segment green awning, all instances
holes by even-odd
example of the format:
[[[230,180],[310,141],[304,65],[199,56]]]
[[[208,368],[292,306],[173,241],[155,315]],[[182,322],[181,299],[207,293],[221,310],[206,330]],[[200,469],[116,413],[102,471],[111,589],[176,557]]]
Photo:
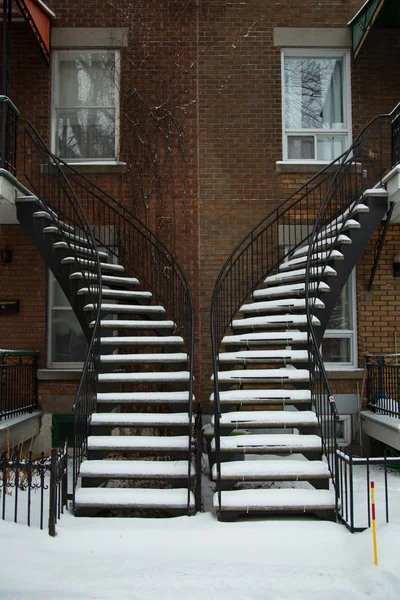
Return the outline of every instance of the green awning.
[[[354,58],[356,58],[368,34],[372,27],[383,27],[385,28],[400,27],[400,5],[399,0],[367,0],[353,18],[348,24],[352,29],[352,43]]]

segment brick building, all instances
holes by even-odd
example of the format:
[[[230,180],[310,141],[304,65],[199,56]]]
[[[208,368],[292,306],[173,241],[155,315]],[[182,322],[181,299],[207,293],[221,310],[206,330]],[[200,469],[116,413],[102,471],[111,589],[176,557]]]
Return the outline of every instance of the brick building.
[[[210,402],[212,365],[209,318],[213,287],[222,264],[245,234],[270,212],[350,146],[354,135],[378,114],[390,112],[398,103],[400,87],[398,64],[400,16],[396,2],[349,0],[301,0],[228,2],[220,0],[152,0],[135,2],[96,0],[48,0],[46,8],[39,0],[28,0],[29,12],[52,31],[48,46],[45,35],[22,16],[20,2],[13,4],[10,83],[5,88],[7,75],[3,67],[3,89],[26,120],[30,121],[53,151],[140,218],[176,256],[189,277],[195,308],[195,394],[206,412],[213,411]],[[45,434],[40,443],[50,445],[49,426],[58,427],[60,422],[52,415],[69,415],[80,376],[86,343],[72,312],[65,305],[47,265],[22,227],[0,219],[0,248],[9,248],[13,260],[0,262],[1,298],[19,299],[19,312],[0,315],[0,344],[2,348],[39,350],[39,408],[44,412]],[[399,252],[399,225],[394,221],[388,229],[372,289],[367,291],[380,230],[371,237],[346,286],[328,328],[323,346],[328,374],[344,423],[342,434],[349,443],[355,430],[360,395],[363,391],[364,355],[397,352],[397,305],[400,280],[393,277],[393,259]],[[89,76],[98,104],[91,105],[79,86],[78,71]],[[95,122],[94,134],[89,136],[89,124]]]

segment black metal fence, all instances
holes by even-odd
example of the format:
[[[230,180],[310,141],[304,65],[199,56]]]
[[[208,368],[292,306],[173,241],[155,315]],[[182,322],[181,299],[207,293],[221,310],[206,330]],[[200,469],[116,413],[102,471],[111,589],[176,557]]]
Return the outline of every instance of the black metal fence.
[[[42,453],[39,459],[33,459],[31,450],[26,455],[21,447],[12,452],[4,452],[0,457],[0,486],[1,518],[19,523],[23,522],[30,526],[36,524],[43,530],[46,516],[48,510],[48,529],[49,535],[54,536],[56,532],[56,524],[67,504],[68,476],[68,464],[67,441],[62,448],[52,450],[50,458],[46,457]]]
[[[338,504],[338,512],[339,520],[343,522],[352,533],[362,531],[371,526],[370,484],[371,480],[371,467],[378,466],[383,467],[383,472],[380,477],[383,478],[383,497],[385,512],[385,519],[388,524],[390,509],[388,479],[388,470],[392,468],[400,468],[400,457],[387,457],[385,452],[384,457],[370,458],[361,458],[346,454],[339,450],[336,452],[337,462],[337,481],[339,501]],[[356,492],[358,496],[358,500],[356,502]],[[360,496],[364,495],[364,501]],[[364,491],[361,487],[365,486]]]
[[[373,357],[369,355],[366,362],[367,372],[367,398],[368,406],[374,413],[384,415],[400,418],[400,372],[399,355],[378,355]]]
[[[22,351],[0,350],[0,421],[31,412],[38,406],[38,397],[37,376],[39,351]]]
[[[0,168],[5,169],[15,176],[16,174],[16,163],[17,141],[18,122],[19,118],[19,112],[9,98],[5,96],[0,96]]]

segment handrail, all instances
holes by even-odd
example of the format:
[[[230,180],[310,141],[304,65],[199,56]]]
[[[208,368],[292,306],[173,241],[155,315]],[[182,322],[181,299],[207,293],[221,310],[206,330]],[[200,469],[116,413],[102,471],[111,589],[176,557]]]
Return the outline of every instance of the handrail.
[[[324,272],[332,258],[333,245],[323,233],[329,230],[329,238],[336,240],[345,230],[345,219],[339,218],[347,211],[350,216],[366,190],[381,183],[383,175],[393,167],[393,155],[391,151],[385,157],[385,148],[392,149],[392,123],[399,115],[400,103],[390,113],[378,115],[369,122],[360,132],[341,160],[340,168],[334,174],[319,210],[312,231],[307,255],[306,274],[306,306],[309,342],[309,357],[312,401],[316,408],[317,415],[322,433],[322,444],[335,485],[336,483],[337,462],[336,423],[339,417],[321,352],[321,343],[327,323],[323,323],[317,330],[312,318],[315,312],[316,295],[311,294],[311,280],[313,286],[318,286],[325,278]],[[316,274],[313,258],[318,252],[319,257],[318,264],[320,275]],[[334,493],[338,494],[338,489],[336,484]]]
[[[62,172],[63,180],[76,198],[86,219],[90,233],[97,245],[105,248],[123,264],[127,273],[136,276],[142,283],[146,283],[156,299],[164,306],[174,320],[186,344],[190,377],[189,378],[189,402],[188,407],[189,427],[192,431],[194,406],[193,386],[194,372],[194,320],[193,301],[189,283],[183,270],[176,258],[166,247],[158,237],[129,210],[64,161],[49,153],[51,162],[49,172],[54,178],[53,163],[57,166],[57,177]],[[188,461],[188,481],[190,481],[191,465],[194,457],[192,444],[189,442]],[[28,130],[34,131],[38,135],[31,123],[22,120]],[[78,393],[84,394],[84,384],[82,379]],[[188,485],[188,508],[190,505],[190,489]],[[101,301],[94,301],[99,310]],[[96,365],[92,363],[91,368],[96,370]]]
[[[343,202],[331,206],[331,211],[327,207],[327,200],[339,182],[343,182],[343,172],[360,182],[362,191],[376,182],[376,174],[368,171],[377,153],[382,157],[385,147],[381,137],[379,146],[363,144],[366,156],[359,152],[360,140],[380,118],[388,115],[376,116],[359,134],[350,148],[322,169],[288,198],[276,207],[243,238],[227,258],[217,278],[211,302],[211,330],[213,361],[215,433],[215,449],[217,469],[217,490],[221,504],[219,422],[221,410],[218,381],[218,351],[224,334],[238,309],[267,275],[276,272],[279,266],[296,248],[312,241],[308,254],[306,277],[306,297],[307,315],[310,323],[312,310],[309,304],[312,290],[318,285],[318,281],[310,283],[310,261],[318,232],[328,218],[332,220],[359,198],[359,194],[350,201],[343,191]],[[314,400],[321,395],[318,386],[324,386],[324,405],[316,403],[325,450],[329,449],[325,441],[330,436],[336,449],[335,421],[338,417],[337,410],[319,349],[320,341],[312,326],[309,337],[310,345],[309,356],[314,365],[311,381],[315,388],[312,392]],[[392,121],[399,110],[399,105],[389,115]],[[327,415],[333,415],[327,425],[323,419]],[[384,173],[381,167],[378,174],[378,182]],[[385,171],[393,165],[389,158]],[[334,468],[330,462],[331,471],[334,476]]]
[[[22,167],[21,171],[29,187],[37,196],[39,207],[43,206],[53,218],[53,223],[57,226],[59,235],[67,244],[72,256],[79,257],[70,238],[66,236],[62,223],[68,223],[69,232],[85,238],[87,245],[93,249],[93,258],[97,280],[96,286],[90,287],[90,280],[84,279],[89,291],[89,301],[95,306],[94,325],[91,329],[87,323],[81,321],[88,344],[80,381],[73,406],[74,420],[73,491],[73,502],[75,506],[75,495],[80,465],[87,450],[90,415],[94,412],[98,378],[100,367],[100,323],[102,288],[100,259],[97,250],[97,244],[84,209],[61,167],[59,159],[51,152],[33,125],[28,121],[20,119],[21,136],[20,138]]]
[[[0,95],[0,103],[5,103],[9,105],[11,109],[15,114],[18,118],[20,116],[20,112],[8,96],[2,95]]]

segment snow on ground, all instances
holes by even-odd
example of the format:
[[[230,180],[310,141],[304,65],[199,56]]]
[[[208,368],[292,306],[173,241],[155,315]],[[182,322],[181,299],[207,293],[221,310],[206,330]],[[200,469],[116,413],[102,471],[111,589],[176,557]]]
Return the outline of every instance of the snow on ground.
[[[400,576],[398,566],[400,531],[400,473],[392,473],[389,478],[391,506],[391,524],[385,524],[382,488],[382,470],[375,468],[378,532],[379,567],[374,566],[371,530],[352,535],[342,525],[305,518],[267,519],[243,519],[233,523],[220,523],[210,511],[191,517],[164,519],[122,519],[76,518],[66,513],[57,524],[57,536],[53,538],[37,528],[0,521],[1,556],[0,600],[129,600],[175,600],[179,597],[192,600],[314,600],[355,600],[378,597],[383,600],[398,600],[400,593]],[[357,507],[364,507],[364,481],[360,471],[356,479]]]

